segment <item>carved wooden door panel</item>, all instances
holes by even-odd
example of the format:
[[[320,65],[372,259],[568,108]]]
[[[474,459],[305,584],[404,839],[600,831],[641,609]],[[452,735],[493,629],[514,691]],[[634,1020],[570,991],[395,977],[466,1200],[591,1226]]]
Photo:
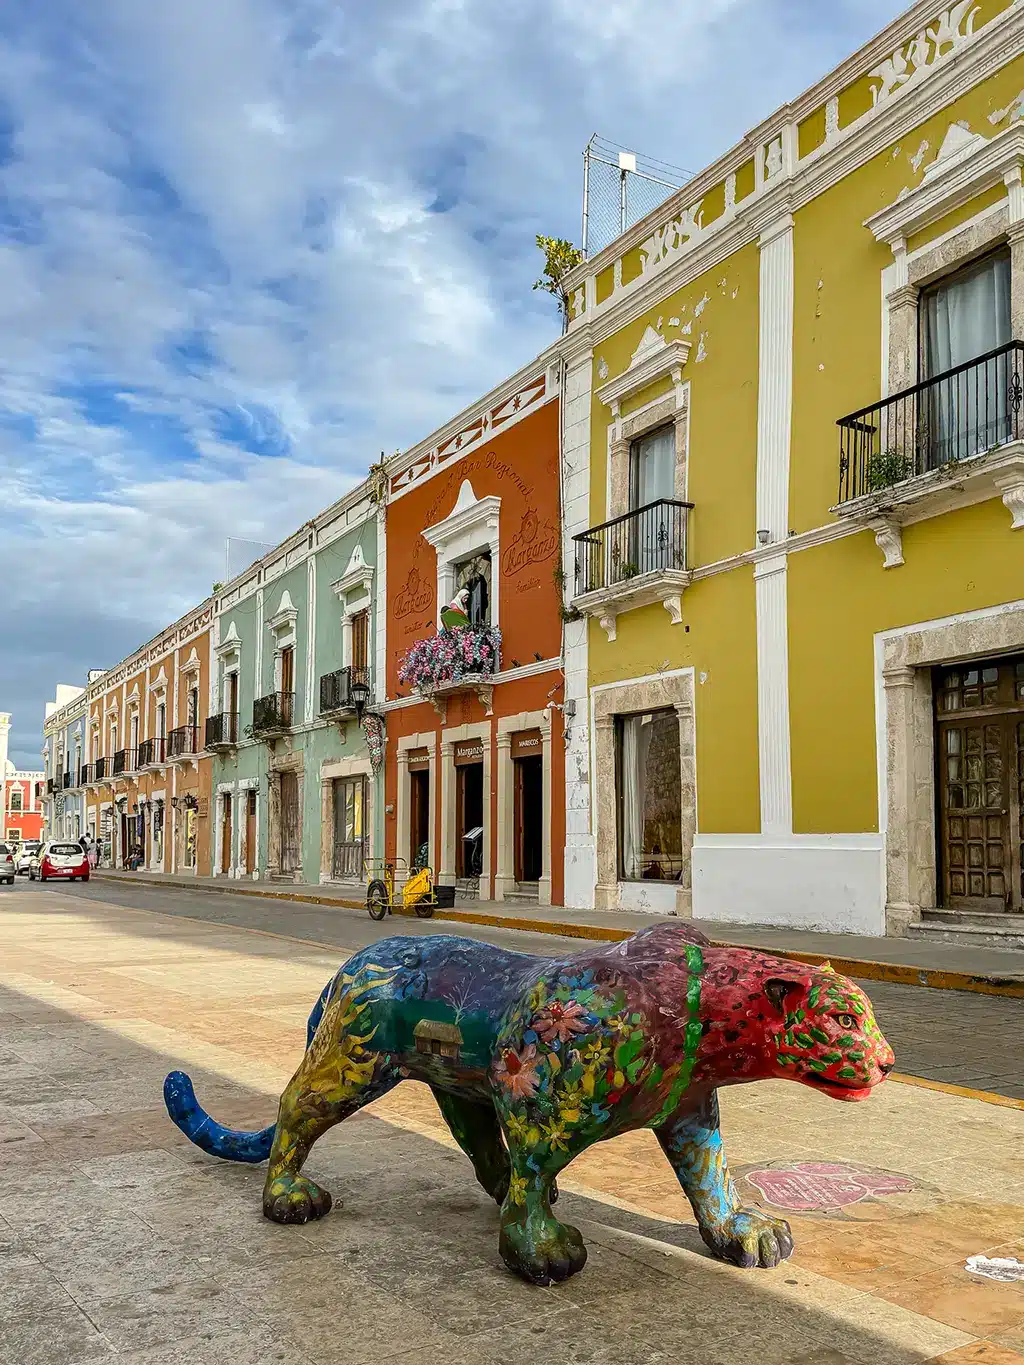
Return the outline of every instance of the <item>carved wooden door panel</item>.
[[[285,873],[295,872],[300,865],[299,830],[299,798],[297,773],[285,771],[281,773],[280,782],[281,858],[281,870]]]
[[[1024,780],[1024,660],[996,660],[941,670],[936,685],[938,810],[942,903],[950,908],[1018,912],[1022,910],[1022,855]]]

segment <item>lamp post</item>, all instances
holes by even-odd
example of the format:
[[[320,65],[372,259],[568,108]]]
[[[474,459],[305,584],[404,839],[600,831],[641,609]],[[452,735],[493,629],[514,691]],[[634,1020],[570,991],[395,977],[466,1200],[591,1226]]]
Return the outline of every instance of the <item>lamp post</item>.
[[[350,689],[351,700],[356,714],[357,722],[361,722],[371,691],[369,684],[364,678],[358,678],[352,681]]]

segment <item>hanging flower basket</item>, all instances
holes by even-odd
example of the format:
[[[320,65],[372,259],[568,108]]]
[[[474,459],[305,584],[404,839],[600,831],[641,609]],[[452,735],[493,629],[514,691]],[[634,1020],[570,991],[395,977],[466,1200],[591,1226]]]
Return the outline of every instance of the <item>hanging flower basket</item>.
[[[453,629],[443,629],[438,635],[419,641],[411,647],[399,662],[398,675],[400,682],[410,686],[426,696],[440,688],[463,682],[469,683],[496,673],[500,666],[501,633],[497,628],[464,626]]]

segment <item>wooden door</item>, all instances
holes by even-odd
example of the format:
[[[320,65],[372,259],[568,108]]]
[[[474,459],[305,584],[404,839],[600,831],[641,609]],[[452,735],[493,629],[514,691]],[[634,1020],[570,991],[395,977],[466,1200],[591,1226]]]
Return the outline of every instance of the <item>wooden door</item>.
[[[417,866],[425,845],[427,851],[422,855],[429,863],[430,824],[429,769],[410,771],[410,847],[408,856],[411,868]]]
[[[334,815],[332,877],[339,880],[361,880],[366,853],[365,838],[366,777],[358,776],[336,780],[334,784]]]
[[[232,796],[226,792],[223,797],[223,815],[221,835],[221,871],[226,874],[232,867]]]
[[[282,772],[280,778],[281,871],[290,874],[300,867],[299,826],[299,799],[297,774],[293,772]]]
[[[257,834],[256,811],[256,792],[251,790],[247,793],[246,802],[245,850],[245,867],[246,873],[251,875],[256,869],[256,850]]]
[[[228,675],[227,684],[227,710],[229,715],[228,732],[223,738],[234,742],[237,738],[237,717],[239,704],[238,695],[238,672],[233,672]]]
[[[291,645],[282,650],[281,657],[280,714],[281,722],[286,726],[291,726],[295,682],[294,677],[294,649]]]
[[[1024,907],[1022,892],[1022,798],[1024,794],[1024,659],[988,661],[941,670],[937,678],[936,697],[939,844],[943,901],[947,907],[981,911],[1021,912]]]
[[[366,680],[367,676],[369,651],[369,612],[364,610],[353,616],[351,624],[352,640],[352,651],[351,664],[354,679],[358,674],[360,680]]]

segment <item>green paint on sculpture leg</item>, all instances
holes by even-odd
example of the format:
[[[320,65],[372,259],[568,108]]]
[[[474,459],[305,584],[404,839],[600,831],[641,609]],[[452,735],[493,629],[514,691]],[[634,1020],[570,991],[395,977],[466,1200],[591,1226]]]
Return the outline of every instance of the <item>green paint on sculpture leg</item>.
[[[688,1019],[684,1031],[684,1056],[672,1080],[664,1103],[660,1111],[650,1122],[649,1126],[656,1127],[675,1111],[689,1084],[702,1036],[702,1026],[700,1017],[701,981],[704,964],[703,953],[698,945],[686,945],[686,957],[688,980],[686,996]]]

